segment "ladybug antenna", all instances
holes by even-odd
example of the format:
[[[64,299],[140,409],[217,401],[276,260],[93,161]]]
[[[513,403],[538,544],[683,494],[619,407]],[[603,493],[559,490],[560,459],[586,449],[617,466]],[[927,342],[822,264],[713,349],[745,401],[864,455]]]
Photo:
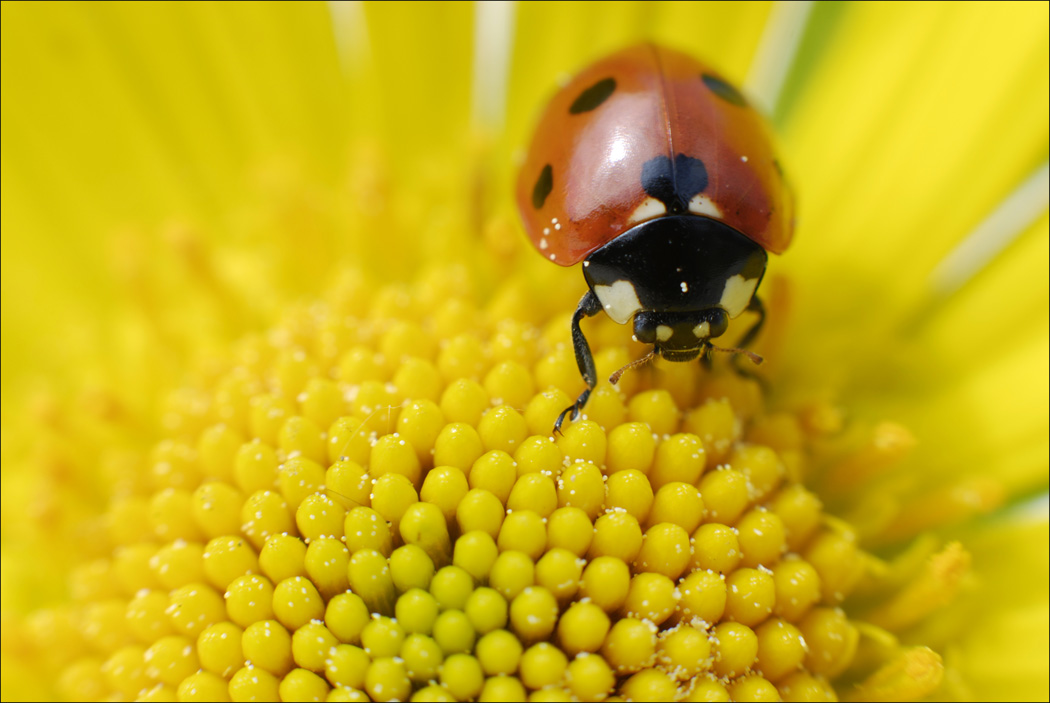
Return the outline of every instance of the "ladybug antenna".
[[[609,381],[611,384],[616,385],[621,377],[626,371],[643,365],[651,361],[656,355],[656,351],[655,348],[644,357],[628,363],[609,376]]]
[[[724,348],[708,343],[707,348],[712,351],[722,352],[734,354],[742,354],[748,357],[751,362],[756,365],[760,365],[764,362],[764,358],[757,354],[748,350],[739,348]]]

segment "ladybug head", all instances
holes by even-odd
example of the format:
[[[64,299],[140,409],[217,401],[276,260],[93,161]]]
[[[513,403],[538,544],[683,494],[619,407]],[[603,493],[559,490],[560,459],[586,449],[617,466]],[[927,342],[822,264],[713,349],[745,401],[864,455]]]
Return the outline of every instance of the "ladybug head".
[[[666,312],[646,311],[636,314],[634,318],[634,336],[641,342],[654,345],[654,351],[670,361],[689,361],[699,356],[707,340],[720,336],[726,332],[729,320],[727,313],[722,308],[711,308],[695,312]]]

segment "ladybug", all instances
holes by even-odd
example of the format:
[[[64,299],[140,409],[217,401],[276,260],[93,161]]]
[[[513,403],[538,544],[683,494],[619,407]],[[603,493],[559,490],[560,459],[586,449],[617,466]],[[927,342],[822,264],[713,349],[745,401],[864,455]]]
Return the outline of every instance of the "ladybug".
[[[538,251],[559,266],[581,263],[588,288],[572,317],[571,330],[576,360],[587,389],[557,417],[556,433],[569,413],[576,420],[597,382],[592,353],[580,327],[581,320],[603,311],[618,324],[633,322],[635,339],[654,346],[648,356],[623,368],[610,379],[614,384],[622,371],[658,355],[675,362],[705,359],[711,351],[742,352],[758,363],[762,358],[743,349],[718,348],[710,341],[726,332],[729,320],[751,310],[759,319],[740,339],[740,348],[754,341],[765,319],[764,307],[755,293],[765,272],[768,252],[782,254],[792,240],[793,200],[772,149],[769,132],[761,116],[732,84],[689,55],[647,43],[614,54],[585,69],[556,94],[543,113],[517,183],[516,198],[528,236]]]

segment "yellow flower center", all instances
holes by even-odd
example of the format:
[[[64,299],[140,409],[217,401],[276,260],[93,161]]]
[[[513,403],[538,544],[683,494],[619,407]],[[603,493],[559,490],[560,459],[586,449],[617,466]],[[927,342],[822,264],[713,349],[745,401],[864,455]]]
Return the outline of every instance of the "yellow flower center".
[[[167,437],[153,447],[147,473],[132,462],[113,468],[114,500],[105,517],[109,554],[73,571],[72,604],[37,612],[18,628],[40,674],[56,675],[60,695],[72,699],[217,700],[604,700],[749,700],[910,699],[933,691],[941,681],[941,659],[929,649],[902,647],[891,633],[914,625],[951,597],[969,562],[956,544],[931,560],[915,549],[894,563],[881,562],[859,549],[857,528],[828,514],[810,482],[834,501],[905,452],[912,439],[900,426],[876,426],[859,441],[844,431],[842,411],[827,403],[811,403],[789,412],[768,412],[759,384],[729,371],[662,362],[597,387],[582,419],[552,438],[552,422],[581,387],[563,313],[542,324],[514,319],[514,307],[530,296],[534,309],[565,308],[557,290],[537,293],[517,278],[501,286],[486,309],[478,309],[459,269],[423,275],[411,286],[374,287],[350,275],[321,303],[295,311],[265,339],[245,341],[233,360],[214,363],[200,389],[176,393],[162,417]],[[594,355],[603,378],[639,353],[620,327],[597,322]]]

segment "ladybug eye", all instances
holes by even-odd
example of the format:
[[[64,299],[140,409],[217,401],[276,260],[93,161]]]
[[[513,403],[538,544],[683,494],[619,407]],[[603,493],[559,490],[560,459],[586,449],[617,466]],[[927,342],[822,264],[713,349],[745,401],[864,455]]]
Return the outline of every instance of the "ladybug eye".
[[[694,336],[698,339],[704,339],[720,337],[727,331],[729,318],[726,312],[721,309],[715,308],[705,312],[701,321],[692,330]]]
[[[747,107],[747,101],[743,96],[735,87],[718,77],[711,74],[704,73],[701,77],[706,86],[716,95],[727,102],[742,107]]]
[[[655,344],[657,340],[657,329],[659,322],[654,314],[646,312],[639,312],[634,319],[634,335],[637,341],[646,344]]]
[[[616,82],[614,78],[609,77],[599,81],[582,92],[575,100],[572,104],[569,109],[570,114],[579,114],[591,111],[600,106],[615,90],[616,86]]]

